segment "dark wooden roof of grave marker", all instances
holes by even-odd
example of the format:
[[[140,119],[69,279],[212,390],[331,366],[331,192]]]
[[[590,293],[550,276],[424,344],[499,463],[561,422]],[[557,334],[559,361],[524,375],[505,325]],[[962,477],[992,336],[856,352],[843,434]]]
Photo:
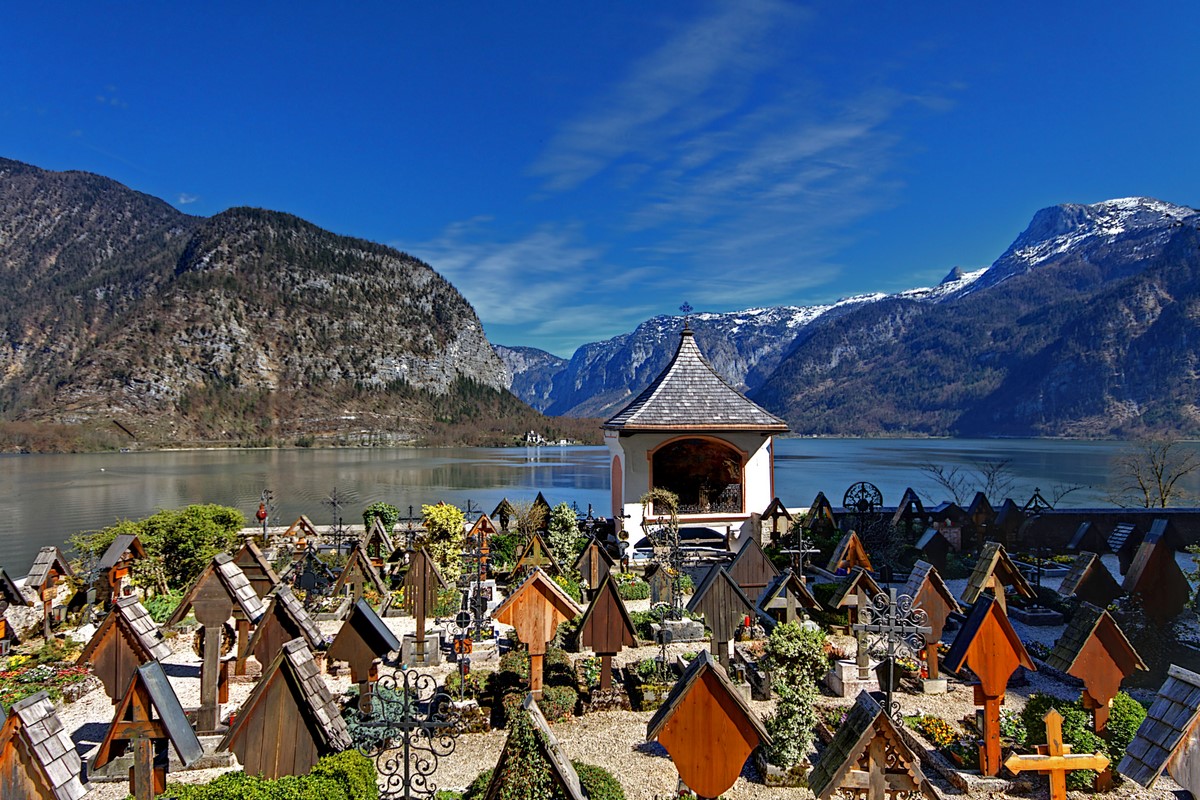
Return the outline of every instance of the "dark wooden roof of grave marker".
[[[624,646],[633,647],[639,646],[635,627],[624,604],[617,591],[615,582],[611,576],[606,576],[600,585],[596,595],[584,613],[579,626],[581,644],[599,654],[614,654],[620,652]]]
[[[1122,680],[1147,667],[1117,623],[1105,609],[1083,602],[1079,606],[1053,649],[1044,662],[1048,666],[1083,680],[1088,694],[1106,705],[1117,694]]]
[[[361,543],[355,543],[332,589],[333,594],[340,594],[349,582],[357,578],[361,578],[364,584],[373,588],[382,598],[388,596],[389,590],[367,553],[362,547]]]
[[[176,625],[184,619],[190,611],[202,585],[210,581],[217,581],[233,602],[233,613],[236,618],[244,618],[255,624],[261,618],[265,610],[262,602],[249,581],[230,555],[222,553],[215,556],[195,580],[184,596],[182,601],[164,625],[169,626]]]
[[[1007,531],[1011,531],[1015,532],[1026,518],[1025,512],[1010,498],[1006,498],[1002,504],[996,515],[995,522],[996,527]]]
[[[1120,584],[1095,552],[1081,551],[1072,562],[1067,575],[1062,579],[1058,592],[1065,597],[1076,596],[1081,600],[1105,608],[1114,600],[1124,594]]]
[[[681,333],[680,344],[671,361],[651,384],[623,409],[601,426],[608,430],[746,430],[766,432],[787,432],[789,428],[785,421],[767,411],[740,393],[715,371],[703,356],[695,341],[693,332],[686,327]]]
[[[514,572],[527,567],[536,567],[544,569],[554,575],[561,575],[563,572],[552,552],[540,534],[535,531],[526,542],[514,564],[512,571]]]
[[[1131,553],[1140,544],[1142,537],[1138,532],[1136,523],[1130,522],[1118,522],[1107,540],[1107,545],[1110,552],[1117,554],[1127,550]]]
[[[764,519],[784,518],[791,522],[793,518],[779,497],[774,497],[760,516]]]
[[[342,625],[329,648],[328,657],[334,661],[350,660],[340,655],[357,642],[361,642],[375,657],[382,658],[390,652],[398,652],[401,648],[401,643],[369,604],[364,600],[359,600],[352,607],[350,614]]]
[[[1122,775],[1149,789],[1166,768],[1181,786],[1195,794],[1200,788],[1196,775],[1196,760],[1200,739],[1200,675],[1173,664],[1169,668],[1168,677],[1160,689],[1146,717],[1142,722],[1117,769]]]
[[[995,521],[996,513],[984,492],[978,490],[967,509],[967,513],[973,523],[977,524],[989,525]]]
[[[2,567],[0,567],[0,614],[7,605],[20,606],[31,606],[30,602],[24,595],[16,584],[8,575]]]
[[[929,510],[930,519],[935,522],[948,522],[955,526],[960,527],[972,521],[969,512],[954,502],[944,502]]]
[[[163,659],[171,655],[171,649],[156,624],[136,597],[124,597],[118,599],[82,651],[77,661],[78,666],[91,665],[92,672],[101,680],[107,694],[114,702],[120,698],[120,694],[128,685],[132,673],[141,665],[149,661]]]
[[[539,491],[532,504],[532,508],[541,508],[544,513],[544,518],[542,524],[542,531],[547,528],[552,511],[552,507],[541,491]]]
[[[420,591],[425,591],[425,612],[427,616],[432,616],[433,610],[437,603],[437,594],[439,589],[449,588],[434,559],[425,547],[421,546],[412,552],[410,563],[406,572],[403,584],[405,589],[403,603],[403,607],[409,615],[415,614],[416,600]],[[431,580],[424,586],[415,585],[421,571],[413,568],[418,560],[423,562],[426,576],[433,576]]]
[[[872,565],[868,554],[860,539],[855,531],[849,531],[844,535],[835,549],[828,565],[828,571],[835,573],[843,569],[848,571],[855,568],[861,568],[872,572]]]
[[[505,497],[500,501],[492,512],[490,516],[495,518],[499,518],[505,515],[511,518],[517,516],[517,508]]]
[[[80,780],[82,768],[81,762],[69,735],[56,714],[54,705],[44,690],[13,704],[0,729],[0,798],[35,798],[39,800],[79,800],[88,792]]]
[[[1098,527],[1093,522],[1086,520],[1080,523],[1066,547],[1066,551],[1076,551],[1098,552],[1107,548],[1107,544]]]
[[[145,550],[137,534],[121,534],[116,537],[97,562],[97,569],[101,572],[106,572],[118,564],[128,552],[132,558],[140,559],[146,556]]]
[[[365,546],[368,552],[377,547],[383,558],[390,556],[396,550],[396,545],[390,533],[385,527],[380,517],[373,515],[371,525],[367,532]]]
[[[945,569],[948,554],[953,550],[950,542],[937,528],[931,527],[926,529],[916,543],[916,547],[924,555],[928,562],[937,567]]]
[[[1142,608],[1154,620],[1161,623],[1173,618],[1186,606],[1191,594],[1190,584],[1176,561],[1174,550],[1167,540],[1164,529],[1158,529],[1148,534],[1139,546],[1121,585],[1124,592],[1139,595]]]
[[[585,546],[575,564],[575,569],[583,578],[591,589],[596,589],[611,572],[616,565],[615,561],[604,546],[593,536]]]
[[[1004,611],[991,595],[984,594],[979,597],[944,658],[945,668],[958,674],[965,667],[969,667],[980,680],[986,694],[993,696],[1003,696],[1009,679],[1018,666],[1023,666],[1032,671],[1036,671],[1036,667]]]
[[[836,530],[837,526],[831,503],[822,491],[818,491],[805,517],[805,527],[811,531],[825,529]]]
[[[255,542],[251,539],[247,539],[235,555],[234,560],[254,588],[256,593],[261,599],[265,598],[280,581],[280,577]]]
[[[768,632],[778,623],[771,613],[771,609],[782,608],[786,609],[789,599],[799,608],[820,611],[822,607],[802,580],[789,568],[785,568],[762,590],[756,601],[756,610]]]
[[[832,597],[830,602],[833,609],[839,609],[849,604],[848,602],[852,597],[856,598],[858,588],[861,585],[868,598],[872,598],[882,593],[882,590],[870,574],[861,568],[856,567],[846,576],[840,582],[838,591]]]
[[[909,580],[900,593],[913,599],[914,605],[924,609],[932,629],[927,638],[931,643],[940,640],[947,617],[952,613],[961,613],[962,609],[936,568],[927,561],[917,561],[910,573]]]
[[[150,661],[138,668],[131,677],[115,710],[113,721],[89,765],[93,768],[102,767],[119,754],[113,752],[114,746],[119,742],[116,723],[127,719],[136,690],[139,685],[145,689],[158,720],[185,767],[194,763],[202,757],[203,749],[185,714],[184,710],[159,661]]]
[[[733,580],[723,566],[714,563],[697,588],[686,606],[688,611],[704,615],[706,626],[713,630],[713,640],[727,642],[733,639],[740,621],[747,615],[756,616],[756,611],[753,603]]]
[[[961,598],[963,605],[971,605],[977,600],[993,576],[997,577],[1003,586],[1014,588],[1019,595],[1032,599],[1036,596],[1033,589],[1008,555],[1002,544],[990,540],[984,544],[972,573],[969,577]]]
[[[270,597],[267,608],[247,646],[247,650],[264,666],[272,660],[285,642],[301,637],[314,652],[324,646],[324,637],[301,603],[287,585],[278,585]]]
[[[826,800],[842,789],[854,794],[870,791],[873,776],[877,781],[877,787],[887,796],[918,791],[934,800],[940,797],[924,774],[918,758],[907,745],[892,721],[870,694],[862,691],[843,722],[809,774],[808,785],[819,800]],[[884,746],[877,750],[876,764],[871,763],[871,744],[881,737]]]
[[[729,574],[748,597],[756,597],[773,579],[779,575],[779,571],[765,553],[757,538],[751,535],[747,542],[738,552],[728,568]]]
[[[725,672],[707,650],[698,653],[647,725],[647,741],[658,740],[669,753],[681,777],[690,789],[703,797],[718,797],[732,786],[752,751],[760,745],[770,745],[771,738],[762,722],[741,694],[736,690]]]
[[[563,752],[554,734],[531,693],[527,693],[521,707],[528,715],[538,735],[532,737],[539,755],[549,768],[555,786],[554,797],[564,800],[587,800],[575,769]],[[497,800],[507,775],[507,766],[510,755],[510,734],[493,771],[492,780],[483,796],[483,800]],[[524,768],[522,764],[516,768]]]
[[[284,644],[238,712],[235,720],[218,746],[218,750],[234,752],[247,774],[273,779],[288,775],[306,775],[321,757],[351,748],[352,743],[347,726],[304,640],[298,638]]]
[[[924,506],[918,495],[912,488],[907,487],[897,507],[891,521],[894,526],[919,520],[924,520],[928,516]]]
[[[317,539],[319,536],[315,526],[306,515],[300,515],[287,529],[283,535],[287,537],[293,537]]]
[[[43,588],[52,569],[60,576],[73,576],[74,573],[62,551],[58,547],[48,546],[40,549],[25,579],[24,586],[28,588]]]

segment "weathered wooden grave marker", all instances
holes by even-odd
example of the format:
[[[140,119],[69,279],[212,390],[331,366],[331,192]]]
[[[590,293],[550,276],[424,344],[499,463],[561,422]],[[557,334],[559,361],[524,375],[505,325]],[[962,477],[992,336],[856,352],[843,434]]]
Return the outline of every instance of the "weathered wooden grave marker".
[[[1121,774],[1146,788],[1151,788],[1165,769],[1178,784],[1196,796],[1200,796],[1200,674],[1172,664],[1169,668],[1168,675],[1118,767]]]
[[[921,655],[925,660],[928,674],[927,691],[944,692],[944,681],[932,685],[928,682],[940,681],[939,674],[938,647],[944,631],[946,621],[951,613],[961,613],[962,609],[934,566],[926,561],[918,561],[914,566],[903,593],[913,598],[914,604],[924,609],[930,629],[925,646]]]
[[[1066,772],[1087,769],[1102,771],[1108,767],[1109,758],[1102,754],[1071,754],[1070,746],[1064,745],[1062,737],[1062,715],[1055,709],[1051,708],[1044,718],[1047,735],[1047,744],[1037,746],[1038,755],[1012,754],[1005,762],[1005,766],[1014,773],[1025,771],[1035,771],[1049,774],[1051,800],[1067,800]]]
[[[14,638],[5,618],[5,614],[10,606],[27,607],[32,605],[4,570],[0,566],[0,656],[7,655]]]
[[[301,542],[316,542],[321,538],[315,526],[306,515],[301,515],[287,528],[283,535],[285,538],[294,538]]]
[[[779,575],[779,571],[766,555],[756,537],[752,536],[738,552],[728,569],[729,575],[748,597],[756,598],[769,583]]]
[[[1075,596],[1080,600],[1102,608],[1106,607],[1124,593],[1119,584],[1095,552],[1081,551],[1072,563],[1068,573],[1061,581],[1058,592],[1065,597]]]
[[[557,576],[563,574],[561,568],[540,533],[535,531],[526,542],[512,568],[512,573],[516,575],[521,569],[537,567],[542,569],[552,576]]]
[[[48,642],[52,637],[52,613],[53,605],[58,593],[58,580],[63,577],[74,577],[74,573],[65,557],[58,547],[48,546],[40,549],[24,582],[24,588],[36,589],[43,604],[43,636]]]
[[[87,666],[100,680],[113,703],[118,703],[138,667],[150,661],[163,659],[171,655],[171,649],[146,609],[133,596],[118,599],[82,651],[77,661],[77,666]]]
[[[861,568],[856,567],[846,576],[842,579],[837,591],[831,599],[830,604],[834,610],[846,608],[849,625],[854,625],[858,622],[860,608],[864,606],[871,598],[881,594],[882,590],[870,574]]]
[[[575,564],[576,569],[582,577],[587,587],[587,596],[589,600],[594,600],[601,585],[615,567],[615,561],[602,544],[593,536],[585,546]]]
[[[871,561],[863,544],[855,531],[850,531],[844,535],[835,549],[828,565],[828,571],[836,575],[844,575],[856,568],[860,568],[868,572],[872,571]]]
[[[281,584],[275,588],[263,617],[256,627],[247,649],[264,668],[273,661],[285,643],[297,638],[302,638],[310,649],[315,653],[324,648],[324,637],[303,606],[288,586]]]
[[[868,800],[882,800],[896,796],[907,798],[918,792],[933,800],[940,798],[922,771],[919,760],[906,744],[889,715],[866,691],[858,695],[856,701],[808,777],[808,786],[819,800],[827,800],[839,791]]]
[[[920,550],[925,561],[940,571],[945,571],[949,554],[953,549],[951,543],[938,528],[929,527],[918,540],[916,544],[917,549]]]
[[[1020,595],[1028,599],[1036,599],[1036,593],[1008,555],[1003,545],[997,542],[989,541],[984,544],[977,562],[961,596],[963,605],[972,605],[984,592],[990,592],[1002,609],[1007,614],[1007,607],[1005,595],[1006,587],[1010,587]]]
[[[390,531],[386,529],[380,517],[374,516],[367,532],[365,549],[374,566],[381,570],[396,550],[396,545]]]
[[[377,594],[381,603],[389,597],[389,590],[367,553],[357,541],[349,553],[346,563],[334,584],[332,591],[333,595],[348,595],[356,602],[363,599],[369,590]]]
[[[635,628],[624,604],[617,593],[615,581],[607,574],[598,588],[596,596],[589,605],[580,623],[580,641],[583,646],[591,648],[601,659],[600,687],[603,692],[611,689],[612,657],[621,651],[624,646],[636,647],[638,642]]]
[[[1000,770],[1000,707],[1004,700],[1009,678],[1019,665],[1031,670],[1036,668],[996,598],[986,594],[979,597],[966,621],[958,633],[945,659],[947,669],[957,673],[967,665],[980,681],[974,687],[974,704],[984,706],[982,741],[980,748],[980,770],[983,775],[995,776]]]
[[[437,606],[439,589],[446,589],[447,585],[436,564],[426,548],[420,546],[411,556],[408,570],[404,582],[404,610],[416,619],[416,627],[412,642],[412,652],[405,660],[411,666],[425,665],[436,659],[440,653],[435,649],[432,653],[427,650],[426,620]]]
[[[280,577],[276,572],[252,538],[248,536],[234,557],[234,561],[242,571],[260,599],[264,599],[280,581]]]
[[[390,652],[401,651],[401,643],[366,601],[360,599],[352,608],[350,614],[339,630],[327,652],[327,660],[330,664],[340,661],[349,662],[352,680],[358,684],[360,697],[365,697],[371,690],[371,685],[378,677],[377,660],[385,658]]]
[[[80,780],[82,764],[68,733],[56,714],[54,706],[44,690],[12,704],[0,730],[0,796],[7,800],[79,800],[88,792]]]
[[[121,595],[123,590],[128,584],[132,565],[147,556],[139,537],[135,534],[122,534],[117,536],[96,563],[95,578],[92,585],[96,592],[96,601],[103,610],[108,610]]]
[[[819,611],[822,607],[799,576],[790,568],[786,568],[763,588],[756,601],[756,610],[768,632],[779,622],[788,622],[799,621],[803,615],[802,610]]]
[[[189,767],[204,755],[199,740],[188,723],[184,711],[159,661],[149,661],[135,671],[115,710],[113,721],[92,760],[90,767],[98,770],[125,753],[130,746],[133,750],[133,764],[130,770],[130,789],[136,800],[151,800],[166,789],[167,751],[168,742],[172,744],[184,765]]]
[[[724,668],[728,666],[730,657],[728,645],[735,637],[738,625],[748,616],[756,616],[754,605],[746,596],[721,565],[715,564],[710,569],[687,604],[688,612],[703,614],[707,627],[712,630],[711,651]]]
[[[535,567],[529,577],[497,606],[493,613],[493,619],[516,629],[519,639],[528,645],[530,657],[530,682],[531,692],[535,698],[540,698],[542,693],[544,655],[548,644],[553,639],[559,623],[573,619],[581,613],[581,609],[546,572],[539,567]]]
[[[757,746],[771,744],[771,739],[763,724],[732,684],[725,671],[707,651],[701,651],[688,667],[663,704],[647,724],[647,741],[657,740],[669,753],[683,782],[701,798],[717,798],[734,784],[748,758]]]
[[[769,536],[772,546],[779,546],[782,539],[791,529],[793,517],[779,498],[775,496],[761,514],[762,525],[769,532]]]
[[[1121,588],[1128,594],[1138,596],[1142,607],[1146,614],[1157,623],[1162,624],[1172,619],[1183,610],[1191,596],[1190,584],[1176,561],[1174,548],[1169,544],[1165,535],[1166,525],[1158,525],[1156,520],[1156,525],[1140,544],[1125,577]]]

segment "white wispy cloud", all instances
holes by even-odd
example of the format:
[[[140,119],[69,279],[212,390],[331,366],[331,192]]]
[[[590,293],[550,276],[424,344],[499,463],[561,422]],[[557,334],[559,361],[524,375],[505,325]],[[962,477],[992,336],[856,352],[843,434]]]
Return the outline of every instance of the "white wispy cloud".
[[[177,195],[177,205],[188,205],[196,202],[201,199],[199,196],[184,192]]]

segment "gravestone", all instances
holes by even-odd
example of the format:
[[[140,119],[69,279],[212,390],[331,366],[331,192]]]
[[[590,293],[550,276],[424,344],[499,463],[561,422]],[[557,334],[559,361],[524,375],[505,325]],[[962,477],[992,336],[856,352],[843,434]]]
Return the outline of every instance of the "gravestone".
[[[554,637],[559,624],[579,616],[581,609],[546,572],[536,566],[526,580],[498,605],[493,614],[493,618],[500,623],[510,625],[516,630],[520,640],[528,645],[530,657],[530,685],[533,696],[538,699],[542,694],[543,662],[548,644]]]
[[[689,612],[703,614],[707,626],[712,632],[711,651],[724,668],[729,663],[728,643],[734,639],[739,625],[748,616],[756,616],[755,607],[721,565],[713,565],[686,606]]]
[[[624,604],[618,594],[612,576],[606,576],[597,591],[596,596],[586,610],[580,624],[580,641],[583,646],[592,649],[601,659],[600,690],[605,691],[612,689],[612,658],[626,646],[636,648],[638,641],[635,628]]]

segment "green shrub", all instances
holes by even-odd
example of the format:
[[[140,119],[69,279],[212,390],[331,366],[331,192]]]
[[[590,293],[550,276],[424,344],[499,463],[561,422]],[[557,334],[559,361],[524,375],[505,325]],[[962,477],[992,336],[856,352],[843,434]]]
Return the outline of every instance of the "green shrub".
[[[1062,730],[1064,744],[1071,744],[1073,753],[1108,753],[1108,746],[1092,729],[1091,716],[1078,701],[1069,701],[1036,692],[1029,700],[1021,714],[1021,721],[1025,728],[1028,747],[1046,742],[1046,730],[1043,718],[1052,707],[1063,717]],[[1068,773],[1067,788],[1079,790],[1089,788],[1093,783],[1097,774],[1090,770],[1079,770]]]
[[[490,555],[493,564],[498,568],[508,569],[515,562],[520,535],[515,531],[510,533],[498,533],[492,536],[488,540]]]
[[[447,675],[444,684],[445,691],[453,697],[457,698],[462,687],[465,697],[478,698],[486,692],[486,687],[493,672],[489,670],[472,670],[466,677],[464,682],[457,671],[452,672]]]
[[[500,657],[498,673],[509,673],[517,675],[523,681],[528,681],[529,677],[529,654],[527,650],[511,650]]]
[[[383,502],[375,502],[365,508],[362,515],[365,529],[370,530],[373,519],[378,518],[386,531],[390,532],[400,518],[400,510],[396,506]]]
[[[626,796],[620,783],[610,772],[601,767],[572,760],[572,765],[578,775],[583,793],[590,800],[625,800]]]
[[[494,772],[494,768],[489,768],[480,772],[478,776],[470,783],[462,795],[462,800],[478,800],[484,796],[491,782]]]
[[[1110,703],[1110,713],[1105,732],[1109,755],[1115,766],[1121,759],[1147,714],[1147,709],[1125,692],[1119,692]]]
[[[206,785],[169,785],[159,799],[174,800],[378,800],[378,791],[375,781],[375,767],[373,761],[355,750],[351,750],[320,759],[309,774],[304,776],[288,776],[274,780],[249,776],[242,772],[225,773]]]
[[[159,624],[165,623],[183,599],[182,593],[171,592],[173,593],[161,593],[146,599],[143,604],[153,621]]]
[[[353,800],[378,800],[378,791],[376,780],[376,770],[374,761],[357,750],[353,749],[330,755],[320,759],[309,774],[312,778],[326,777],[339,783],[345,788],[347,796]]]
[[[647,582],[631,573],[622,573],[616,576],[616,585],[618,596],[625,601],[642,600],[650,597],[650,587]]]
[[[653,632],[651,625],[658,622],[658,618],[648,611],[630,611],[630,618],[634,625],[638,638],[644,641],[653,641]]]
[[[578,699],[578,692],[570,686],[554,685],[546,685],[543,689],[543,696],[538,704],[547,720],[551,722],[562,721],[573,716]]]
[[[567,595],[577,602],[583,602],[583,593],[579,581],[572,576],[567,574],[560,574],[554,577],[554,579],[557,585],[564,590]]]

